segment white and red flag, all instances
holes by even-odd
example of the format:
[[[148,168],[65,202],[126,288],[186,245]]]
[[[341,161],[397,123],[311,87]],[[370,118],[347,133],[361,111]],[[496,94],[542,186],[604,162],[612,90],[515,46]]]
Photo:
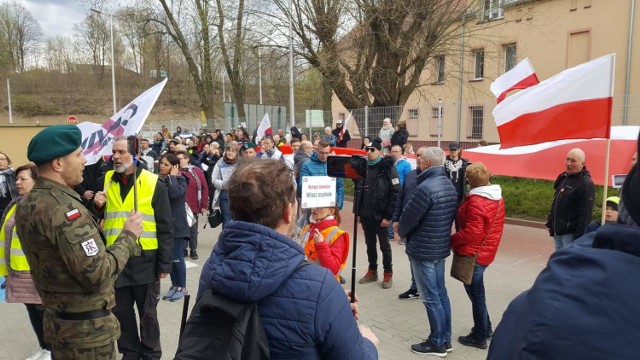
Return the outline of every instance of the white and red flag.
[[[349,115],[345,121],[344,120],[342,128],[340,130],[339,135],[337,141],[338,142],[342,141],[342,137],[343,137],[349,123],[352,117],[352,115],[350,112]]]
[[[497,98],[497,104],[503,101],[510,90],[523,89],[539,84],[539,80],[528,58],[525,58],[513,68],[499,77],[491,84],[490,89]]]
[[[266,137],[269,136],[273,136],[273,133],[268,113],[265,113],[265,114],[259,125],[257,130],[256,141],[257,145],[259,145],[261,140]]]
[[[139,132],[147,118],[166,83],[166,79],[147,90],[123,108],[111,118],[107,120],[101,125],[90,122],[84,122],[77,125],[80,129],[82,134],[82,141],[83,155],[87,161],[87,165],[95,164],[103,155],[110,155],[112,151],[113,139],[119,136],[135,135]]]
[[[615,54],[610,54],[563,71],[535,86],[530,87],[505,99],[494,108],[493,113],[497,126],[502,148],[507,148],[565,139],[609,138],[611,119]]]

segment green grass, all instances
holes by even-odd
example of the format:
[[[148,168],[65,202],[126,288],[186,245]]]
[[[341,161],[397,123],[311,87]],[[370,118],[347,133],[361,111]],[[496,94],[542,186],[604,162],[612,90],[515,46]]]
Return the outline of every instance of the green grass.
[[[553,181],[500,176],[493,176],[492,183],[501,185],[505,201],[507,217],[544,222],[545,223],[554,197]],[[603,186],[596,186],[596,193],[595,204],[593,214],[593,220],[600,219],[601,213]],[[353,182],[349,179],[345,179],[345,194],[353,197]],[[609,188],[607,196],[618,196],[618,189]]]

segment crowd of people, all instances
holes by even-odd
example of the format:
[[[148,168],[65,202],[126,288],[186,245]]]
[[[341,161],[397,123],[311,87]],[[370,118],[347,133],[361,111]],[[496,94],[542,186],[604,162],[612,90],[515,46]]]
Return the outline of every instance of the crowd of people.
[[[113,139],[112,154],[87,167],[81,152],[81,133],[76,126],[53,126],[36,134],[26,152],[31,163],[14,169],[8,154],[0,151],[0,276],[6,276],[7,301],[24,303],[40,348],[28,359],[113,359],[117,349],[124,359],[159,359],[162,355],[157,309],[158,300],[176,302],[188,294],[185,258],[198,259],[198,215],[220,210],[223,230],[202,271],[197,298],[209,289],[242,302],[258,302],[272,358],[302,358],[314,353],[325,359],[377,359],[378,340],[370,329],[357,325],[358,307],[340,287],[346,280],[340,275],[349,260],[350,236],[341,226],[344,197],[344,180],[336,180],[335,206],[300,209],[303,177],[327,176],[327,161],[333,147],[348,147],[351,137],[340,119],[335,127],[309,137],[295,127],[260,138],[241,127],[226,135],[219,130],[189,136],[180,126],[172,134],[165,126],[151,139],[121,136]],[[392,240],[404,245],[410,264],[411,281],[409,289],[399,294],[399,299],[422,299],[429,324],[427,337],[410,347],[412,352],[443,357],[453,350],[451,308],[445,282],[445,261],[451,255],[474,258],[471,281],[462,285],[470,300],[473,323],[468,335],[457,337],[460,344],[486,350],[494,332],[487,307],[484,273],[495,259],[501,242],[506,213],[500,185],[492,184],[490,170],[480,162],[472,163],[463,158],[460,143],[450,142],[448,155],[439,147],[419,147],[415,153],[415,167],[405,157],[413,152],[404,120],[394,126],[387,117],[377,136],[362,136],[362,148],[366,153],[366,175],[357,185],[363,189],[356,217],[364,232],[368,266],[359,284],[378,282],[378,246],[382,254],[382,289],[393,288]],[[561,255],[598,241],[598,234],[581,241],[583,233],[606,234],[605,248],[633,251],[612,239],[624,232],[616,223],[637,224],[640,220],[635,189],[638,175],[626,181],[622,197],[607,198],[606,225],[591,221],[595,192],[582,149],[571,149],[565,160],[566,170],[558,176],[547,226],[558,254],[550,260],[558,266],[541,275],[547,283],[516,299],[505,315],[507,330],[496,328],[497,347],[488,355],[514,354],[515,345],[507,341],[520,325],[538,326],[539,321],[522,309],[540,307],[532,303],[559,284],[555,272],[573,271]],[[163,296],[159,280],[170,276],[171,285]],[[283,312],[282,308],[297,308],[301,311]],[[319,266],[301,266],[306,261]]]

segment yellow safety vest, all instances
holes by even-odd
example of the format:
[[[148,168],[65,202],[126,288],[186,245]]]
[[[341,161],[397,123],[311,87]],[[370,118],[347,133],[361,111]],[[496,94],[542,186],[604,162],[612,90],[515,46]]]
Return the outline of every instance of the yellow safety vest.
[[[133,189],[130,190],[123,202],[121,198],[120,184],[116,181],[110,181],[115,171],[111,170],[106,173],[104,188],[106,192],[107,199],[104,216],[104,224],[103,228],[106,238],[107,247],[113,244],[121,232],[125,222],[131,212],[134,208],[134,193]],[[158,249],[158,244],[156,230],[155,214],[152,205],[152,200],[158,179],[158,176],[148,171],[144,170],[137,176],[138,211],[142,213],[143,217],[142,221],[143,229],[139,242],[143,250],[153,250]]]
[[[19,241],[15,224],[12,230],[12,235],[10,247],[9,262],[9,267],[15,271],[31,271],[26,257],[22,249],[20,239]],[[0,236],[2,236],[2,256],[3,258],[7,255],[4,253],[4,239],[6,239],[6,221],[12,217],[17,207],[15,203],[10,210],[8,210],[6,218],[1,230],[0,231]],[[4,267],[4,271],[0,263],[0,275],[3,276],[7,275],[8,268],[6,266],[6,259],[3,259]]]
[[[3,224],[0,229],[0,276],[6,276],[8,273],[5,249],[6,234],[5,231],[7,219],[8,219],[15,213],[16,205],[7,210],[7,215]]]
[[[349,247],[349,238],[348,233],[336,226],[331,226],[321,231],[323,237],[330,247],[344,234],[346,234],[347,245],[344,250],[339,271],[340,272],[345,266],[348,257]],[[307,260],[313,263],[320,265],[317,253],[315,249],[315,243],[313,239],[309,237],[309,232],[310,226],[306,225],[301,231],[302,237],[306,242],[304,245],[305,255],[307,256]],[[339,274],[334,274],[335,278],[339,281]]]

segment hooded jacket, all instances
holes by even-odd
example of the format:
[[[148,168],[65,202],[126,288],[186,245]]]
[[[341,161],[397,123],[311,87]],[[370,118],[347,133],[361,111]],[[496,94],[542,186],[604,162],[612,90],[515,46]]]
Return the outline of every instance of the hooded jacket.
[[[457,212],[457,218],[459,230],[451,236],[451,248],[457,255],[472,256],[477,253],[476,262],[482,265],[489,265],[494,261],[503,232],[505,216],[505,205],[501,193],[500,185],[489,185],[472,188]]]
[[[589,172],[584,166],[581,171],[571,174],[564,172],[558,176],[554,184],[555,194],[550,213],[546,225],[550,230],[550,236],[558,235],[573,234],[574,240],[583,235],[587,227],[591,221],[594,204],[595,192],[595,188]]]
[[[457,205],[457,194],[455,188],[445,174],[444,166],[434,166],[423,171],[417,176],[418,187],[403,210],[399,222],[399,235],[406,238],[406,252],[409,257],[421,261],[434,261],[443,259],[449,256],[450,248],[451,226],[456,215]]]
[[[605,224],[596,232],[590,233],[552,254],[546,267],[539,275],[531,288],[514,299],[508,307],[492,338],[487,359],[563,360],[568,359],[636,359],[640,350],[640,328],[638,324],[640,291],[640,228],[621,224]]]
[[[377,351],[372,343],[361,336],[343,289],[329,270],[319,266],[306,266],[295,269],[304,259],[304,254],[301,246],[289,238],[261,225],[238,221],[232,221],[226,225],[202,271],[198,293],[199,299],[208,288],[242,302],[258,302],[259,311],[268,340],[271,359],[377,359]]]

